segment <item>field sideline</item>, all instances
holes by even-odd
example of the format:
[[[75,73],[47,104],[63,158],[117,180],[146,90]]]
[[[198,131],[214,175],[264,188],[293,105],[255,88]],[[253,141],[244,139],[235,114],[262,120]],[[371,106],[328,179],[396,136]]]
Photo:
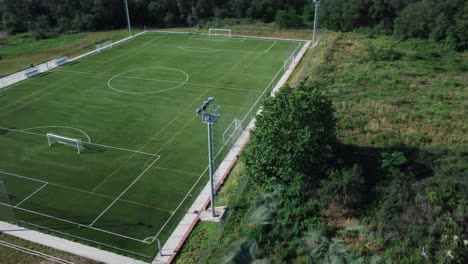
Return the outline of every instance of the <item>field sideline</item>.
[[[222,111],[222,116],[216,127],[216,146],[217,160],[221,160],[226,152],[220,135],[234,119],[249,121],[258,105],[281,74],[284,60],[299,50],[303,42],[235,37],[210,37],[203,35],[148,33],[135,39],[0,91],[0,149],[8,150],[0,153],[0,180],[5,183],[8,199],[2,198],[1,211],[7,212],[21,224],[107,245],[136,256],[153,256],[157,253],[154,241],[156,236],[163,242],[175,226],[177,220],[207,181],[206,127],[194,112],[208,96],[214,96]],[[45,135],[49,132],[82,139],[86,150],[78,155],[74,149],[60,145],[49,147]]]

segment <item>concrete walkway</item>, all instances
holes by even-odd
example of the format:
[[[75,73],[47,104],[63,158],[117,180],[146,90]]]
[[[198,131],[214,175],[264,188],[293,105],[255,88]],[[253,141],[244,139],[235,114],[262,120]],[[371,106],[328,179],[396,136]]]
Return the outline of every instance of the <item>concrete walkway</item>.
[[[145,262],[140,261],[127,257],[106,251],[61,238],[36,231],[27,229],[4,222],[0,222],[0,231],[7,234],[29,241],[49,247],[83,257],[105,263],[120,264],[144,264]]]

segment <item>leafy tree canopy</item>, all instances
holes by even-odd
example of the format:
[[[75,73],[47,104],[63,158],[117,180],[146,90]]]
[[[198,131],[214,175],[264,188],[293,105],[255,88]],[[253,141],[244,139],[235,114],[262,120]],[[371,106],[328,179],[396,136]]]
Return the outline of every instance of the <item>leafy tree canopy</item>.
[[[268,190],[275,189],[278,185],[285,186],[289,194],[300,196],[308,191],[310,186],[317,184],[317,181],[327,169],[327,164],[333,153],[333,147],[336,141],[334,109],[330,100],[321,91],[306,83],[302,83],[294,88],[287,85],[280,90],[274,97],[266,99],[263,111],[256,121],[256,130],[252,132],[252,137],[245,152],[245,159],[247,167],[247,172],[256,183]]]

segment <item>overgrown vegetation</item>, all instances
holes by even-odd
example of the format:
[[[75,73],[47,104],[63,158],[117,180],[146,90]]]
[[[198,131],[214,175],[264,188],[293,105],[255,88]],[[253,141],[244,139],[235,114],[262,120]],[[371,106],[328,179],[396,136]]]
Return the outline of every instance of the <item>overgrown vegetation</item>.
[[[55,38],[36,41],[32,35],[28,33],[19,34],[5,38],[0,38],[0,76],[4,76],[26,68],[32,64],[36,65],[55,58],[63,56],[73,57],[94,49],[96,44],[108,40],[116,41],[128,36],[127,30],[117,30],[115,31],[109,31],[69,34]]]
[[[320,6],[320,25],[331,30],[348,31],[364,31],[371,35],[380,34],[391,35],[400,40],[412,38],[428,38],[434,41],[444,43],[449,47],[461,51],[468,47],[468,35],[466,29],[468,21],[468,2],[461,0],[444,0],[440,1],[422,0],[325,0]],[[231,27],[237,24],[272,23],[281,28],[311,28],[314,19],[315,3],[311,0],[190,0],[128,0],[132,24],[141,26],[160,27],[188,26],[210,27],[214,25]],[[107,30],[111,27],[120,28],[126,25],[123,0],[55,0],[43,1],[27,0],[23,1],[11,0],[1,0],[0,4],[4,27],[11,34],[30,31],[38,39],[51,37],[64,33],[83,31]]]
[[[466,54],[453,52],[444,45],[438,45],[428,40],[413,40],[398,42],[387,37],[369,38],[362,34],[351,33],[343,34],[331,34],[314,59],[315,63],[307,72],[307,86],[321,89],[331,99],[336,110],[338,142],[333,157],[327,164],[328,171],[312,178],[305,197],[288,193],[289,182],[273,181],[275,188],[265,188],[263,183],[251,171],[262,167],[247,167],[244,175],[251,175],[250,182],[237,201],[230,204],[231,213],[221,231],[207,240],[217,242],[205,249],[203,263],[427,263],[466,263],[468,259],[467,221],[468,217],[468,162],[466,128],[468,91],[464,82],[468,68]],[[286,113],[296,113],[289,108],[301,109],[301,103],[292,104],[280,96],[274,109],[288,109],[283,113],[277,113],[278,120],[286,120],[290,127],[300,135],[302,126],[295,127],[293,121],[280,117]],[[287,133],[275,132],[277,142],[263,143],[286,151],[291,140]],[[248,162],[260,142],[255,140],[248,145],[244,158]],[[276,155],[269,160],[257,153],[255,162],[274,167]],[[268,122],[259,122],[257,130],[282,127],[267,118]],[[181,263],[196,263],[187,258],[182,254]],[[274,179],[279,175],[275,170],[267,174]],[[267,113],[270,109],[272,100],[265,105]],[[295,93],[287,86],[283,93]],[[191,236],[188,246],[197,243]]]

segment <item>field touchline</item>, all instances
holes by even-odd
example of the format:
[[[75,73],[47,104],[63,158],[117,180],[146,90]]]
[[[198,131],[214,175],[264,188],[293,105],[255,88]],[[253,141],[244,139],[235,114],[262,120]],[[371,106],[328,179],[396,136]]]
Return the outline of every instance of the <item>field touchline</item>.
[[[153,165],[157,162],[158,159],[156,159],[133,181],[117,198],[100,214],[89,226],[90,227],[91,227],[108,211],[124,194],[141,178],[151,167]]]

